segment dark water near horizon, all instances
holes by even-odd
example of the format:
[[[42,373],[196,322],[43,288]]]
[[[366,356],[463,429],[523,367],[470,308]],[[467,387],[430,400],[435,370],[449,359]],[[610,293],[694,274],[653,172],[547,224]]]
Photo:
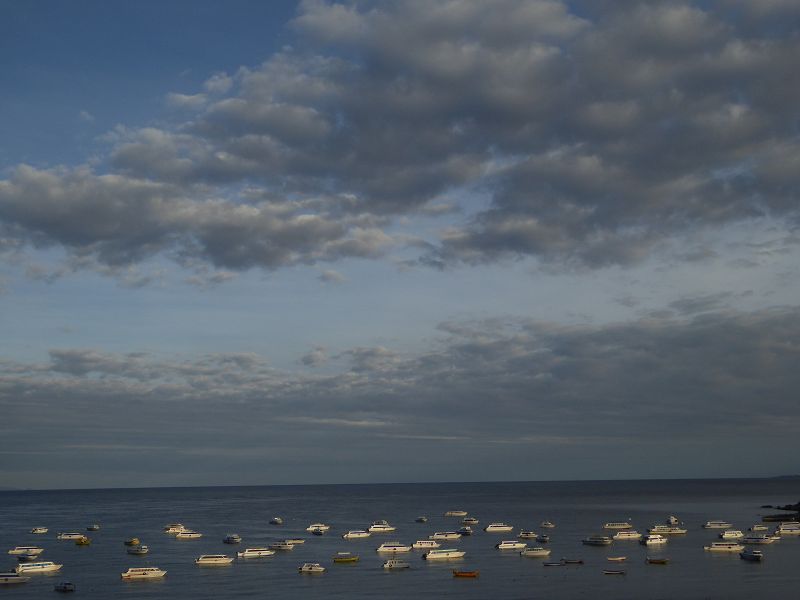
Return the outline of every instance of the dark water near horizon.
[[[56,575],[34,575],[28,584],[0,587],[0,598],[52,598],[54,582],[69,580],[77,584],[77,598],[161,598],[184,599],[266,597],[277,598],[404,598],[417,595],[432,598],[708,598],[797,597],[800,584],[800,536],[760,547],[766,556],[762,564],[740,561],[738,554],[716,555],[703,551],[703,546],[717,539],[718,531],[701,529],[706,520],[725,519],[744,531],[771,511],[760,505],[794,503],[800,499],[800,479],[767,479],[759,480],[702,480],[409,484],[238,487],[0,492],[0,551],[19,545],[38,545],[46,548],[40,559],[65,564]],[[438,531],[458,529],[461,519],[442,517],[446,510],[464,509],[481,520],[473,536],[441,545],[467,550],[464,559],[429,563],[420,559],[421,551],[398,556],[413,565],[406,571],[386,572],[380,567],[385,559],[374,551],[383,541],[398,540],[408,544]],[[583,547],[581,538],[601,532],[604,522],[630,520],[640,532],[671,514],[678,516],[690,530],[686,536],[673,536],[664,549],[647,549],[635,542],[615,541],[611,547]],[[515,537],[521,528],[549,533],[551,558],[583,558],[583,566],[542,567],[544,561],[494,549],[494,543]],[[192,561],[201,554],[232,554],[246,547],[261,546],[286,537],[304,537],[308,541],[292,551],[261,559],[237,560],[230,567],[200,568]],[[376,519],[387,519],[398,531],[352,542],[340,539],[348,529],[363,529]],[[120,573],[134,566],[157,566],[169,571],[164,581],[122,582]],[[103,529],[88,533],[94,543],[86,548],[54,539],[59,531],[81,531],[96,521]],[[162,533],[163,526],[176,521],[203,533],[202,539],[181,541]],[[129,556],[122,541],[134,535],[151,548],[149,556]],[[331,555],[344,550],[358,552],[362,559],[357,564],[332,565]],[[322,563],[329,571],[319,576],[300,575],[296,568],[305,561]],[[503,521],[515,526],[513,534],[487,534],[481,529],[492,521]],[[308,524],[319,521],[332,525],[332,530],[321,538],[304,532]],[[480,579],[454,579],[451,574],[452,569],[480,569]],[[669,566],[644,564],[646,554],[670,557]],[[221,543],[224,535],[238,532],[244,539],[237,547]],[[603,568],[625,568],[627,576],[602,575]],[[608,563],[606,556],[627,555],[627,563]],[[30,527],[49,526],[49,534],[31,535]],[[285,525],[278,527],[267,524],[272,516],[282,516]],[[546,532],[538,525],[547,518],[558,526]],[[16,558],[4,554],[4,567],[14,568]],[[430,517],[427,525],[413,522],[419,514]]]

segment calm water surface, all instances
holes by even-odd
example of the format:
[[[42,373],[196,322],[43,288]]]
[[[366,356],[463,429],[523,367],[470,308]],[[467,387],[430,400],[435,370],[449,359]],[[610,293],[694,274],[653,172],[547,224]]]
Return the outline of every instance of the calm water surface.
[[[762,548],[766,558],[760,564],[741,561],[737,554],[721,556],[705,552],[702,547],[716,539],[717,532],[700,528],[709,519],[725,519],[744,531],[769,511],[759,506],[797,502],[800,497],[800,480],[746,480],[421,484],[0,492],[0,551],[19,545],[40,545],[46,549],[41,558],[65,564],[60,574],[33,576],[28,584],[0,587],[0,599],[53,597],[53,584],[66,579],[78,585],[77,598],[163,598],[182,599],[263,597],[282,598],[405,598],[421,594],[431,598],[708,598],[797,597],[800,539],[789,538]],[[436,563],[421,560],[419,550],[402,557],[413,566],[411,570],[385,573],[375,548],[385,541],[398,540],[409,544],[438,531],[458,529],[461,519],[443,517],[445,510],[464,509],[481,520],[473,536],[441,545],[460,548],[468,552],[462,560]],[[673,536],[665,548],[648,550],[634,542],[616,542],[608,548],[585,547],[579,541],[588,534],[601,533],[604,522],[630,520],[639,531],[675,513],[690,530],[686,536]],[[558,526],[550,531],[552,558],[583,558],[584,566],[542,567],[543,560],[520,557],[517,552],[500,552],[493,547],[499,540],[513,538],[521,528],[542,531],[538,525],[546,518]],[[238,560],[230,567],[200,568],[192,561],[202,553],[232,554],[246,547],[263,546],[283,537],[305,537],[306,544],[265,559]],[[361,529],[378,519],[386,519],[398,528],[394,534],[376,534],[364,540],[344,541],[339,535],[350,529]],[[169,572],[162,582],[123,582],[118,575],[133,566],[157,566]],[[103,529],[88,533],[94,543],[85,548],[54,539],[59,531],[81,531],[96,521]],[[180,541],[162,532],[163,526],[176,521],[205,534],[200,540]],[[122,541],[135,535],[151,548],[149,556],[129,556]],[[603,575],[602,569],[621,567],[606,561],[607,556],[627,555],[626,577]],[[504,521],[515,526],[514,535],[484,533],[481,528],[492,521]],[[298,575],[297,567],[305,561],[322,563],[329,571],[319,576]],[[332,565],[331,555],[344,550],[360,553],[360,563]],[[304,532],[308,524],[319,521],[332,525],[333,529],[321,538]],[[480,569],[480,579],[453,579],[451,569]],[[670,557],[667,567],[644,564],[647,554]],[[237,531],[244,539],[238,547],[221,543],[224,535]],[[48,535],[32,535],[27,531],[38,524],[49,527]],[[282,516],[285,525],[278,527],[267,524],[272,516]],[[16,565],[14,557],[3,554],[6,568]],[[419,514],[430,517],[427,525],[413,522]]]

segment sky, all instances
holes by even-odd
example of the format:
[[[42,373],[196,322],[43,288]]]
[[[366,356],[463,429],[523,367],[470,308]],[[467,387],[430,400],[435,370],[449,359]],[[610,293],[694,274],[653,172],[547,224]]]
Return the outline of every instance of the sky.
[[[32,488],[773,476],[797,473],[800,376],[800,5],[793,0],[705,1],[430,0],[259,2],[0,1],[0,423],[0,488]]]

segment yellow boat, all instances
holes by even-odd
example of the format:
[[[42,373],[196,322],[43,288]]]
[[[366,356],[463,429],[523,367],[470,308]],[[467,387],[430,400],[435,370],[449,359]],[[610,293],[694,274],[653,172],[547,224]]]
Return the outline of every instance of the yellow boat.
[[[129,539],[124,541],[125,546],[135,546],[140,545],[140,541],[138,537],[133,537]]]
[[[338,552],[332,559],[334,563],[353,563],[359,561],[359,555],[348,552]]]
[[[76,539],[75,542],[76,545],[83,546],[89,545],[91,544],[91,540],[90,538],[86,536],[82,536],[82,537]]]

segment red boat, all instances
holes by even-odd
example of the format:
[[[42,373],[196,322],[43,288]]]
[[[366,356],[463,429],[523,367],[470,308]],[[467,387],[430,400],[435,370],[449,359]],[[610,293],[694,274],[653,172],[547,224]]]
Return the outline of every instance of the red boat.
[[[464,570],[453,570],[453,576],[456,577],[471,578],[475,578],[479,577],[479,571],[477,570],[468,571]]]

